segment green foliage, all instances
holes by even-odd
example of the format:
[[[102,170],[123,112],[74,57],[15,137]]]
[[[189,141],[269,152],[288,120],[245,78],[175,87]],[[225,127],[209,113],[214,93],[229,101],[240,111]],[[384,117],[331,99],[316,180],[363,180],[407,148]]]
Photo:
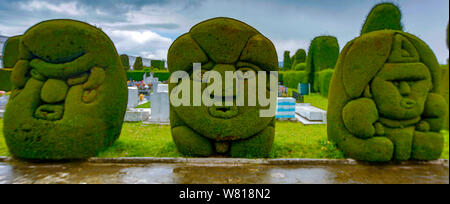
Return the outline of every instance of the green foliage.
[[[166,71],[156,71],[158,72],[154,72],[154,77],[158,78],[160,81],[165,82],[163,81],[168,81],[170,77],[170,72]]]
[[[306,63],[306,51],[304,49],[301,49],[297,50],[297,51],[293,57],[292,61],[292,65],[291,69],[294,70],[298,70],[296,69],[298,64],[301,64]]]
[[[290,54],[290,51],[285,51],[284,54],[283,69],[283,71],[287,71],[291,69],[292,65]]]
[[[368,15],[361,31],[361,35],[371,32],[381,30],[397,30],[402,31],[403,29],[401,22],[401,12],[398,7],[391,3],[382,3],[377,5],[372,9]]]
[[[319,90],[321,95],[325,97],[328,97],[329,91],[329,87],[334,70],[332,69],[327,69],[319,72]]]
[[[319,88],[320,83],[318,78],[319,76],[319,72],[326,69],[334,69],[337,60],[339,55],[339,46],[338,42],[336,38],[332,36],[320,36],[315,38],[314,38],[310,45],[308,55],[306,67],[306,72],[309,72],[308,80],[311,85],[314,92],[320,91],[320,86]]]
[[[8,92],[11,91],[12,87],[12,84],[10,79],[11,77],[12,69],[9,69],[3,68],[1,69],[0,70],[0,90]]]
[[[119,57],[112,42],[101,30],[82,22],[70,20],[52,20],[42,22],[30,28],[22,37],[19,61],[15,66],[11,77],[15,86],[12,93],[4,115],[4,126],[3,131],[10,153],[17,158],[35,160],[57,160],[80,159],[94,156],[103,148],[109,146],[119,137],[127,104],[127,91],[124,71]],[[86,82],[82,85],[73,85],[82,81],[84,74],[90,74]],[[66,80],[72,84],[67,90]],[[63,98],[64,102],[59,102]]]
[[[442,152],[444,140],[440,131],[447,106],[441,96],[436,94],[439,90],[441,81],[439,66],[433,53],[425,43],[413,35],[399,31],[386,30],[370,32],[348,43],[340,55],[330,86],[328,113],[328,140],[335,142],[339,148],[343,150],[346,156],[360,160],[376,162],[383,162],[391,160],[430,160],[439,158]]]
[[[122,64],[124,68],[124,70],[130,70],[130,67],[129,56],[125,54],[121,54],[123,55],[120,55],[120,57]]]
[[[151,71],[152,72],[154,77],[158,78],[161,81],[165,81],[169,80],[170,76],[170,72],[166,71],[156,71],[149,69],[145,69],[141,71],[130,71],[126,72],[126,78],[129,80],[141,81],[144,79],[144,75],[145,73],[148,77]]]
[[[303,83],[308,83],[307,76],[308,78],[308,73],[307,73],[304,71],[286,71],[288,72],[283,72],[283,85],[293,89],[298,89],[298,84]]]
[[[133,70],[143,70],[144,68],[143,64],[142,59],[141,57],[137,57],[135,61],[133,66]]]
[[[305,71],[306,69],[306,65],[307,67],[306,63],[300,63],[296,64],[296,65],[294,69],[294,71]]]
[[[272,147],[273,138],[274,118],[264,118],[259,116],[262,107],[256,106],[208,107],[203,106],[185,106],[175,107],[171,106],[170,115],[172,130],[172,137],[180,152],[187,155],[202,156],[210,156],[214,153],[227,153],[234,157],[238,156],[259,157],[268,157]],[[199,23],[192,28],[189,33],[183,35],[174,42],[169,50],[168,57],[168,68],[171,73],[182,70],[192,73],[192,63],[200,62],[204,67],[224,74],[226,70],[236,70],[240,68],[268,71],[278,71],[278,65],[276,51],[272,42],[250,26],[242,22],[228,18],[216,18]],[[171,84],[168,88],[170,92],[174,89],[175,85]],[[251,66],[241,62],[247,62],[253,64]],[[191,105],[193,96],[191,92]],[[244,90],[248,90],[247,84]],[[202,91],[207,87],[203,86]]]
[[[4,69],[5,68],[13,68],[19,58],[19,47],[22,36],[13,36],[15,37],[8,38],[4,46],[3,54],[3,58],[2,60]]]
[[[165,70],[165,61],[163,60],[151,60],[151,67],[157,68],[157,69],[161,70]]]
[[[447,103],[448,106],[449,102],[449,66],[447,65],[442,68],[442,80],[441,84],[442,84],[440,92],[441,95],[443,96]],[[449,128],[449,112],[447,111],[446,121],[444,123],[444,128],[448,130]]]

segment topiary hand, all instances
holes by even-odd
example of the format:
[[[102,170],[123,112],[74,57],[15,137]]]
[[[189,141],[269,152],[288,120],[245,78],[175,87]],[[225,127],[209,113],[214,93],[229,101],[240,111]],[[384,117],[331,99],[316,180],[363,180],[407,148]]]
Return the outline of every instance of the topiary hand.
[[[349,132],[353,135],[360,138],[365,139],[373,137],[376,133],[382,131],[376,131],[374,124],[379,118],[378,111],[375,104],[373,100],[366,98],[362,98],[360,99],[354,100],[350,102],[344,107],[342,117],[343,115],[343,120],[346,127]]]

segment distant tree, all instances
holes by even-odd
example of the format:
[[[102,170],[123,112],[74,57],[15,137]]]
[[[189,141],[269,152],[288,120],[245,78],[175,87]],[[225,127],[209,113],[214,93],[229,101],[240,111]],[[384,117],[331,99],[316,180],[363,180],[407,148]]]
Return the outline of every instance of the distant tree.
[[[291,69],[292,64],[290,55],[290,51],[285,51],[284,54],[283,69],[285,71]]]
[[[295,68],[298,64],[303,63],[307,62],[306,61],[306,51],[303,49],[299,49],[292,58],[292,64],[291,69],[295,70]]]
[[[129,56],[125,54],[121,54],[123,55],[120,55],[120,57],[122,64],[123,65],[125,70],[129,70],[130,69]]]
[[[133,66],[133,70],[143,70],[144,66],[143,65],[142,59],[141,57],[137,57],[135,62]]]

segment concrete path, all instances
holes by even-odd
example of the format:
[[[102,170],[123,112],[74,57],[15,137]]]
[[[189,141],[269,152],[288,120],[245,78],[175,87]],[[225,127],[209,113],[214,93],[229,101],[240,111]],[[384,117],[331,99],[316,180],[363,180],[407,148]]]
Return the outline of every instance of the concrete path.
[[[448,165],[428,164],[377,165],[359,164],[346,165],[340,164],[298,165],[268,165],[248,164],[232,165],[228,164],[182,163],[165,164],[161,163],[146,164],[94,163],[90,162],[80,163],[50,164],[37,164],[14,161],[0,162],[0,184],[17,183],[21,184],[38,183],[91,183],[95,184],[112,183],[135,183],[139,184],[144,183],[157,184],[161,183],[176,184],[226,184],[230,183],[235,184],[297,184],[328,183],[332,184],[341,183],[373,183],[377,184],[388,183],[436,183],[449,184],[449,170]]]

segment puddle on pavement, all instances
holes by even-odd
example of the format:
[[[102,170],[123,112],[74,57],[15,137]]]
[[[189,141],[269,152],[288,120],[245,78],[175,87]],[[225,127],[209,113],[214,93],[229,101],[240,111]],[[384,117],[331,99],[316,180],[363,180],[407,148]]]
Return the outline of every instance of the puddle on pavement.
[[[107,164],[85,163],[43,164],[16,162],[0,163],[0,184],[11,183],[61,184],[70,183],[82,184],[87,183],[92,184],[115,183],[157,184],[161,183],[190,184],[226,184],[230,183],[237,184],[251,184],[255,183],[268,184],[275,183],[279,184],[334,183],[437,183],[449,184],[449,167],[438,165],[368,165],[364,164],[358,165],[331,165],[303,166],[296,165],[282,166],[253,165],[227,166],[176,164]]]

